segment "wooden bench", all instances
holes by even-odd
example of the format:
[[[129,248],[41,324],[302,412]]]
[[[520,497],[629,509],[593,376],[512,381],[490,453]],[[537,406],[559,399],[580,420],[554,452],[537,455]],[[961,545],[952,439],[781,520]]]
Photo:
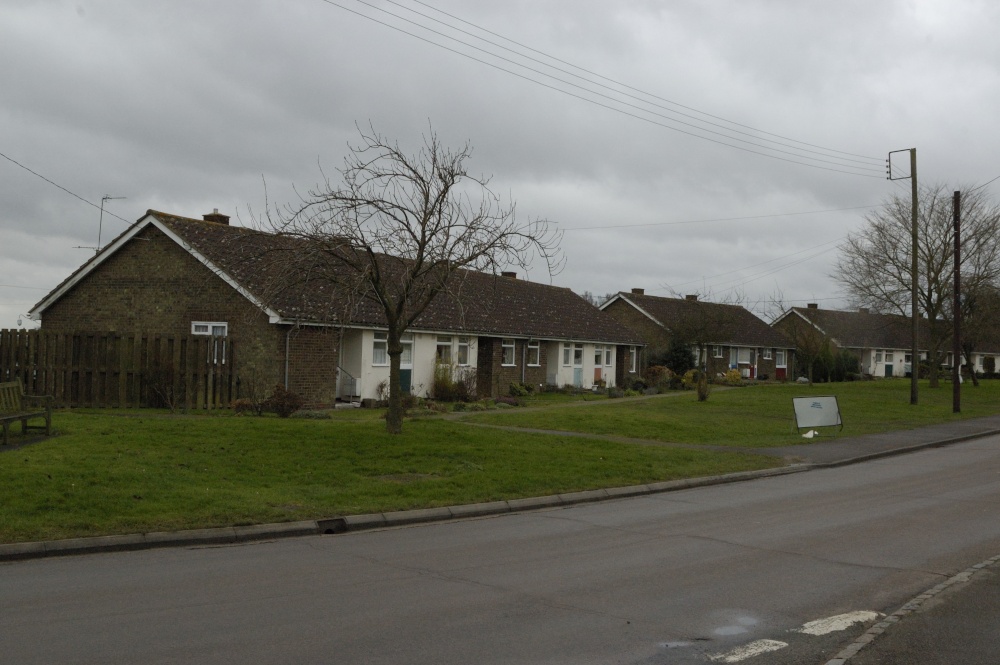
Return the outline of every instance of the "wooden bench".
[[[22,434],[26,433],[28,429],[44,429],[46,435],[51,435],[52,405],[52,396],[25,396],[20,379],[16,381],[0,383],[0,425],[3,433],[2,444],[9,445],[9,432],[11,423],[20,421]],[[29,425],[28,420],[39,418],[45,418],[45,425]]]

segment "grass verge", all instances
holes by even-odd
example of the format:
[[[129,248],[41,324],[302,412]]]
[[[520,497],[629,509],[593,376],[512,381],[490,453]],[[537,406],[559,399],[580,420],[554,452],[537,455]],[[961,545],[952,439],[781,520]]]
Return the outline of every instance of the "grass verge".
[[[746,447],[772,447],[807,443],[793,431],[792,397],[836,394],[844,423],[842,437],[896,430],[902,430],[949,421],[1000,413],[1000,381],[981,381],[979,388],[967,383],[962,385],[962,413],[952,414],[952,383],[942,383],[940,388],[931,390],[925,381],[920,384],[918,406],[909,405],[909,380],[887,380],[883,381],[808,385],[790,384],[761,386],[714,391],[706,402],[697,402],[693,392],[670,393],[646,399],[622,399],[580,407],[568,405],[540,410],[510,410],[469,415],[470,422],[529,428],[611,435],[668,442]]]
[[[175,416],[159,413],[57,412],[58,437],[0,453],[0,542],[9,542],[285,521],[515,498],[766,468],[781,464],[775,459],[737,453],[719,453],[565,437],[504,432],[431,418],[406,423],[404,434],[395,438],[384,433],[384,422],[358,410],[332,420]]]

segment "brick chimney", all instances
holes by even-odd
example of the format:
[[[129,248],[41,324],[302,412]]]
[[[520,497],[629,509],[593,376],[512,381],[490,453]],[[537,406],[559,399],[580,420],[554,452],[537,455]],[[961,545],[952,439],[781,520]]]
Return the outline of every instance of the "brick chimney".
[[[644,288],[632,288],[630,293],[637,295],[644,295]]]
[[[818,304],[816,303],[808,303],[807,306],[808,309],[818,309]]]
[[[513,279],[517,279],[517,273],[513,271],[502,271],[501,274],[502,277]]]
[[[203,216],[203,220],[209,222],[218,223],[224,225],[229,225],[230,216],[222,214],[215,208],[212,213],[204,214]]]
[[[692,301],[697,301],[698,299],[698,295],[696,294],[689,294],[685,296],[685,300]]]

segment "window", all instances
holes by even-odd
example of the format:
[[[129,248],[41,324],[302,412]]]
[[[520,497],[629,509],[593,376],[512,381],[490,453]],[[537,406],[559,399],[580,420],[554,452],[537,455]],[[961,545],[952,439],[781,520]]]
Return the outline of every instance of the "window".
[[[223,337],[227,336],[228,326],[227,322],[210,322],[194,321],[192,324],[191,333],[194,335],[210,335],[216,337]]]
[[[785,354],[785,350],[781,349],[776,350],[775,363],[777,367],[785,367],[786,365]]]
[[[540,342],[536,340],[529,340],[527,344],[527,366],[540,366]]]
[[[637,365],[637,350],[635,346],[629,346],[629,361],[630,373],[635,373]]]
[[[563,350],[562,366],[571,366],[571,355],[572,345],[568,343],[563,343],[562,352]]]
[[[739,347],[737,351],[738,356],[736,361],[740,364],[751,364],[751,349],[746,347]]]
[[[604,364],[609,367],[613,365],[613,353],[614,347],[611,345],[605,345],[605,354]]]
[[[374,331],[372,362],[373,366],[384,366],[389,364],[387,349],[387,332]]]
[[[595,345],[595,367],[601,366],[603,362],[603,358],[604,352],[603,345]]]
[[[885,356],[885,362],[888,363],[893,363],[894,357],[894,355],[892,351],[886,351]]]
[[[712,347],[713,351],[713,358],[723,358],[723,347],[717,345]]]
[[[469,337],[458,337],[457,358],[457,364],[460,366],[469,366]]]
[[[583,363],[583,357],[584,351],[583,344],[574,344],[573,365],[576,367],[582,367]]]
[[[412,333],[404,333],[401,337],[402,353],[400,362],[402,366],[407,366],[412,367],[413,349],[413,337]]]
[[[515,366],[515,340],[508,338],[504,338],[502,341],[502,355],[501,366]]]
[[[452,343],[451,336],[437,336],[436,355],[436,362],[439,364],[450,364],[452,359]]]
[[[878,349],[875,353],[875,362],[877,363],[881,363],[882,361],[882,351]]]
[[[772,359],[772,349],[770,348],[766,348],[764,349],[763,350],[763,359],[768,360]]]

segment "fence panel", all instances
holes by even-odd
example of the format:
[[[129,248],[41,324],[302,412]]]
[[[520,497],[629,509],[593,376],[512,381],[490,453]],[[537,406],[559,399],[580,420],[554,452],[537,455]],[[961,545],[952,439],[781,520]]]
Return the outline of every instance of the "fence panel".
[[[56,333],[39,330],[0,330],[0,381],[21,380],[28,394],[52,395],[56,405],[62,407],[105,407],[132,408],[154,406],[174,408],[203,409],[226,408],[234,397],[236,378],[234,339],[203,336],[106,333]]]

